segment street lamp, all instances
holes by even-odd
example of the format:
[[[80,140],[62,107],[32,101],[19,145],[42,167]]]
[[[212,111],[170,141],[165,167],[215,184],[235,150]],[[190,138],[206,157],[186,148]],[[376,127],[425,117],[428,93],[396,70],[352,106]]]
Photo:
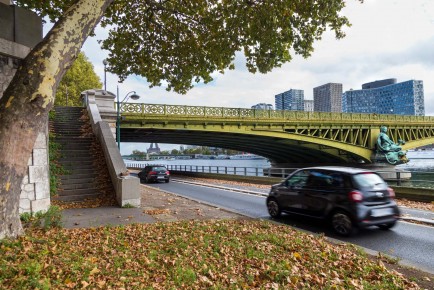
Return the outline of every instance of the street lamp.
[[[106,59],[103,60],[104,70],[104,91],[106,91],[106,67],[108,63]]]
[[[117,112],[116,131],[116,138],[118,146],[119,151],[120,149],[120,121],[121,123],[120,115],[120,111],[122,104],[128,100],[128,98],[130,98],[134,100],[138,100],[140,97],[141,96],[137,95],[135,91],[128,92],[124,98],[120,103],[119,98],[119,88],[117,85]]]

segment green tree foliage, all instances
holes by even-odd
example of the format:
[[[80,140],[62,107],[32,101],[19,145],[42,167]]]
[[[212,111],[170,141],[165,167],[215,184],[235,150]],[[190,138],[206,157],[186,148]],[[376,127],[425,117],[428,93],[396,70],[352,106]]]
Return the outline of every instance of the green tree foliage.
[[[148,153],[137,150],[133,150],[132,153],[132,155],[137,156],[135,157],[146,158],[147,154]]]
[[[101,24],[110,30],[107,38],[102,41],[102,47],[109,51],[108,70],[118,75],[122,80],[133,74],[145,77],[151,86],[160,86],[163,82],[167,83],[167,90],[185,93],[192,87],[194,82],[212,82],[211,74],[216,71],[223,72],[226,68],[233,69],[236,52],[243,52],[246,57],[248,71],[265,73],[291,60],[294,53],[307,57],[312,54],[314,42],[321,39],[323,33],[328,29],[334,31],[337,39],[345,36],[343,28],[350,25],[348,19],[340,14],[345,5],[345,0],[278,0],[272,1],[250,0],[243,1],[233,0],[148,1],[138,0],[117,0],[110,5]],[[51,0],[47,1],[31,0],[17,0],[17,4],[34,10],[43,16],[48,16],[54,23],[62,16],[64,11],[78,1],[72,0]]]
[[[291,60],[294,53],[308,58],[313,51],[314,42],[320,40],[326,29],[332,30],[338,39],[345,36],[343,28],[350,25],[348,19],[340,14],[345,5],[346,0],[275,0],[271,1],[253,0],[191,0],[187,1],[169,0],[16,0],[16,5],[33,10],[55,22],[53,27],[39,44],[35,46],[22,63],[0,100],[0,173],[0,227],[0,238],[17,236],[23,232],[19,218],[19,201],[21,182],[26,174],[27,162],[38,134],[45,126],[48,114],[54,103],[54,96],[62,78],[77,57],[84,42],[99,23],[108,30],[108,37],[101,42],[102,47],[108,51],[108,70],[118,75],[122,80],[132,74],[145,77],[151,86],[160,86],[164,81],[168,89],[185,94],[197,81],[206,83],[212,80],[211,74],[217,71],[222,72],[227,68],[234,69],[235,53],[242,52],[245,56],[248,71],[265,73]]]
[[[81,106],[80,93],[88,89],[101,88],[102,84],[99,77],[95,72],[92,64],[85,55],[85,54],[81,52],[70,68],[66,73],[62,79],[57,89],[55,101],[55,105],[64,106]]]

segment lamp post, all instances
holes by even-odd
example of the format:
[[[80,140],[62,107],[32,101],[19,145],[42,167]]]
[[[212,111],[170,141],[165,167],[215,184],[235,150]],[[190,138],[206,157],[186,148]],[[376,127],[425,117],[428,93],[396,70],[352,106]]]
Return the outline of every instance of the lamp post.
[[[104,70],[104,91],[106,91],[106,67],[108,63],[106,59],[103,60]]]
[[[121,105],[128,100],[128,97],[134,100],[138,100],[140,97],[141,96],[137,95],[135,91],[128,92],[122,101],[119,101],[119,88],[117,85],[117,112],[116,131],[116,139],[119,151],[120,149],[120,121],[121,123],[120,114]]]

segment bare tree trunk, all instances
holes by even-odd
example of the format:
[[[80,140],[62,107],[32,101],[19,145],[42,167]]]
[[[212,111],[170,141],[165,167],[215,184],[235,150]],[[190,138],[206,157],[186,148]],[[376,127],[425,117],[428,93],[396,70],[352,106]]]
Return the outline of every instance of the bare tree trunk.
[[[0,100],[0,239],[7,237],[13,238],[23,233],[19,215],[19,204],[22,178],[26,175],[27,163],[38,133],[45,127],[49,110],[52,108],[57,87],[64,74],[78,54],[85,40],[97,25],[106,9],[113,0],[78,0],[55,25],[39,45],[33,49],[23,62]]]

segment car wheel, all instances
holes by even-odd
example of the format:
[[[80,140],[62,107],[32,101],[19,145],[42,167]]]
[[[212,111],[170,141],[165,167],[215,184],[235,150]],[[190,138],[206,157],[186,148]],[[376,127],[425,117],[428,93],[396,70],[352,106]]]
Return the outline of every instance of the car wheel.
[[[169,183],[169,179],[167,179],[166,178],[165,183]]]
[[[147,175],[145,178],[145,183],[149,183],[151,181],[147,178],[149,177]]]
[[[275,218],[280,216],[281,214],[281,209],[278,203],[275,199],[269,199],[267,202],[267,208],[269,213],[271,217]]]
[[[382,230],[387,230],[395,226],[396,224],[396,222],[393,222],[391,223],[378,225],[378,227]]]
[[[343,212],[335,212],[332,216],[332,221],[331,219],[333,229],[336,233],[342,236],[350,236],[353,231],[353,224],[349,215]]]

